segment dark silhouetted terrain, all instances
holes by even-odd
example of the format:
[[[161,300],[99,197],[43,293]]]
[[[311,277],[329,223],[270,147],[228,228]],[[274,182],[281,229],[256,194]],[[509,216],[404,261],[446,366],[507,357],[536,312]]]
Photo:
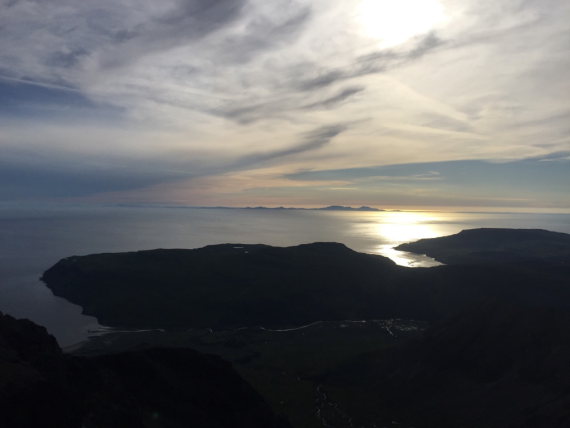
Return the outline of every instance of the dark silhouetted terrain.
[[[519,305],[513,305],[508,302],[490,301],[474,308],[459,316],[437,323],[417,338],[394,347],[358,356],[329,371],[321,378],[321,382],[333,388],[358,392],[351,398],[348,410],[351,414],[368,413],[375,407],[383,410],[383,424],[395,419],[405,426],[446,428],[463,427],[529,427],[560,428],[570,426],[570,313],[566,310]],[[369,404],[362,408],[362,402]]]
[[[570,271],[568,260],[568,235],[538,230],[479,229],[399,247],[434,256],[448,265],[414,269],[398,266],[384,257],[354,252],[341,244],[319,243],[282,248],[259,245],[224,244],[193,250],[158,250],[64,258],[42,276],[53,292],[83,306],[85,312],[96,316],[103,324],[124,328],[160,328],[166,330],[117,332],[94,338],[76,352],[97,357],[96,364],[107,364],[126,350],[139,349],[146,356],[154,346],[191,348],[219,355],[230,362],[263,396],[277,413],[286,414],[295,428],[400,426],[421,428],[490,427],[530,428],[565,427],[570,425]],[[135,374],[123,367],[115,372]]]
[[[210,246],[193,250],[155,250],[125,253],[101,254],[63,259],[47,271],[42,278],[54,293],[82,306],[87,314],[94,315],[105,325],[138,328],[178,328],[199,327],[228,328],[259,325],[285,327],[323,320],[398,318],[437,320],[461,311],[475,302],[493,296],[507,296],[517,299],[570,305],[570,290],[567,286],[569,266],[543,266],[539,263],[527,263],[487,266],[483,269],[477,266],[444,266],[412,269],[398,266],[385,257],[357,253],[339,243],[316,243],[284,248],[256,245],[228,244]]]
[[[76,428],[178,428],[194,426],[207,428],[264,427],[284,428],[289,425],[277,419],[264,401],[228,364],[218,357],[204,354],[188,349],[162,349],[158,348],[90,358],[63,355],[54,338],[46,333],[45,329],[27,320],[18,320],[0,313],[0,426],[8,428],[35,428],[39,427]]]
[[[570,235],[566,234],[537,229],[490,229],[475,229],[465,230],[455,235],[429,239],[423,239],[416,242],[399,245],[396,249],[414,253],[427,255],[443,263],[450,264],[495,264],[537,262],[566,265],[570,265]]]

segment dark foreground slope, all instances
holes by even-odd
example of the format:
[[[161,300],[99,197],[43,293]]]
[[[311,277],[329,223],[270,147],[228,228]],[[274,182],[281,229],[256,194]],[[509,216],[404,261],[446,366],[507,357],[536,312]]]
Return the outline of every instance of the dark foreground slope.
[[[207,428],[287,427],[286,423],[280,422],[257,393],[234,372],[230,365],[217,357],[202,354],[189,349],[154,349],[90,358],[72,357],[63,355],[54,338],[46,333],[45,329],[25,320],[18,320],[0,313],[0,426],[10,428],[54,427],[61,428],[179,428],[193,426]]]
[[[457,234],[438,238],[424,239],[411,243],[403,244],[395,248],[398,250],[427,255],[443,263],[450,264],[485,264],[526,263],[543,263],[553,265],[570,265],[570,234],[560,233],[537,229],[485,229],[478,229],[464,230]]]
[[[324,375],[322,381],[332,387],[357,391],[361,394],[357,399],[371,402],[387,416],[380,422],[388,424],[390,419],[398,421],[401,425],[422,428],[486,427],[491,428],[522,427],[561,428],[570,426],[570,313],[564,310],[522,305],[513,305],[508,302],[490,301],[454,318],[436,324],[418,338],[390,349],[357,357]]]
[[[480,300],[496,295],[543,302],[570,302],[570,290],[567,286],[568,266],[546,267],[530,263],[490,266],[483,269],[477,266],[443,266],[427,269],[411,269],[398,266],[387,258],[354,252],[341,244],[317,243],[284,248],[256,245],[227,244],[210,246],[194,250],[157,250],[65,258],[44,273],[42,278],[54,293],[82,306],[87,314],[96,316],[100,322],[109,326],[168,328],[208,327],[221,328],[262,325],[267,326],[292,326],[322,320],[406,318],[424,320],[437,320],[451,315]]]

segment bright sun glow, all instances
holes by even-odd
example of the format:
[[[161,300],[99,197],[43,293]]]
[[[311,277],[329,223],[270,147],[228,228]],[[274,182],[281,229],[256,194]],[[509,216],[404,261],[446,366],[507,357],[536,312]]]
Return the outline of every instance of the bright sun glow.
[[[414,241],[419,239],[430,238],[441,236],[441,233],[433,223],[437,217],[429,214],[416,212],[391,212],[384,215],[383,222],[376,225],[376,234],[388,242],[400,244],[406,242]]]
[[[384,47],[390,47],[398,45],[416,36],[427,33],[445,20],[444,8],[439,0],[361,0],[357,12],[357,19],[359,28],[366,36],[379,40]]]
[[[398,264],[405,266],[426,267],[438,265],[439,263],[429,257],[398,251],[392,247],[402,243],[414,241],[425,238],[432,238],[458,232],[454,230],[449,230],[447,226],[439,223],[446,222],[442,214],[422,212],[381,212],[374,217],[375,221],[366,222],[358,225],[361,233],[378,238],[379,244],[370,251],[390,258]]]

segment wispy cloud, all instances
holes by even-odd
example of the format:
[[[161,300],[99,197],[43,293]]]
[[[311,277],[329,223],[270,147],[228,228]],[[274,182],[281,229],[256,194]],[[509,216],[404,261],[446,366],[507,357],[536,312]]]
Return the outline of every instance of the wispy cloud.
[[[302,108],[307,109],[313,109],[332,108],[345,101],[357,94],[365,90],[365,88],[360,86],[355,86],[351,87],[348,87],[341,90],[337,93],[324,99],[311,103],[302,107]]]
[[[296,86],[301,90],[306,91],[318,90],[336,83],[348,80],[373,74],[382,73],[404,65],[409,62],[420,58],[445,43],[433,33],[424,36],[419,37],[411,42],[404,48],[383,50],[367,54],[356,58],[348,65],[331,69],[324,68],[317,71],[317,76],[306,79],[296,82]]]
[[[339,124],[336,125],[326,126],[310,132],[305,135],[301,144],[283,149],[271,152],[254,155],[250,158],[256,161],[265,161],[277,158],[294,155],[309,151],[318,149],[328,144],[331,140],[342,132],[347,129],[347,125]]]
[[[566,76],[570,65],[570,4],[553,0],[462,1],[424,0],[441,4],[445,17],[424,30],[396,36],[403,41],[387,46],[381,33],[369,35],[355,10],[359,3],[333,0],[168,0],[153,3],[134,0],[101,0],[96,2],[15,0],[0,2],[0,150],[4,175],[0,195],[63,195],[74,195],[113,192],[139,192],[173,183],[216,183],[222,196],[224,177],[248,174],[247,197],[263,194],[254,184],[260,170],[271,169],[264,176],[262,189],[293,187],[304,199],[326,191],[327,179],[337,189],[370,195],[374,186],[391,186],[395,189],[421,189],[425,198],[445,188],[452,164],[475,161],[470,177],[474,201],[481,197],[485,183],[490,198],[494,192],[492,182],[475,174],[476,167],[500,180],[500,171],[487,166],[494,162],[516,176],[513,164],[539,176],[524,189],[524,199],[564,200],[556,181],[568,179],[555,165],[564,165],[570,145],[568,120],[570,84]],[[312,179],[299,180],[294,171],[318,169],[329,174],[312,189]],[[393,165],[421,165],[434,167],[395,174]],[[348,178],[346,171],[365,171],[373,167],[374,175]],[[292,195],[284,191],[279,194],[291,201]],[[403,32],[407,25],[393,27]]]

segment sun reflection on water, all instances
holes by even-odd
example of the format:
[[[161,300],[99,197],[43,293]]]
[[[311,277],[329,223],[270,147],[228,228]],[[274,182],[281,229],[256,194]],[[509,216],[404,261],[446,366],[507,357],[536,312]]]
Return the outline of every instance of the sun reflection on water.
[[[394,247],[403,243],[416,241],[420,239],[431,238],[447,235],[456,231],[450,229],[446,221],[445,214],[426,212],[381,212],[368,217],[367,221],[355,225],[357,232],[376,242],[373,246],[369,248],[369,252],[385,256],[390,258],[399,265],[414,267],[428,267],[442,264],[424,255],[418,255],[395,250]]]
[[[441,232],[438,231],[437,224],[433,224],[438,220],[435,216],[425,213],[405,212],[391,212],[382,218],[383,222],[375,225],[376,234],[380,236],[387,241],[398,244],[415,240],[440,236]]]

